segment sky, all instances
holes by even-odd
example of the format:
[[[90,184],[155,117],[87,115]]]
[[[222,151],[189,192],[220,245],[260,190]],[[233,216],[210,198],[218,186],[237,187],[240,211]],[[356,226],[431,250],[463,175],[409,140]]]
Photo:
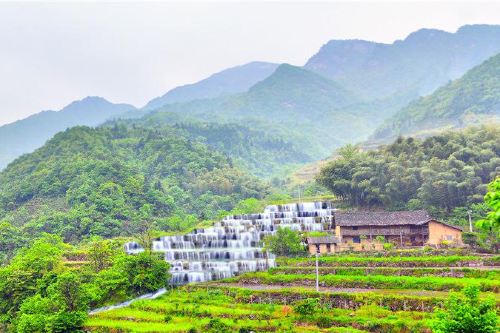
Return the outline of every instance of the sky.
[[[403,39],[410,33],[421,28],[435,28],[453,32],[465,24],[500,24],[500,1],[480,2],[426,1],[414,2],[402,0],[386,2],[371,1],[317,2],[255,1],[249,2],[226,1],[222,2],[128,2],[118,3],[104,2],[0,3],[0,126],[44,110],[58,110],[73,101],[89,96],[100,96],[116,103],[129,103],[142,108],[149,100],[179,85],[195,82],[223,69],[256,60],[302,65],[329,40],[354,38],[390,43],[398,39]]]

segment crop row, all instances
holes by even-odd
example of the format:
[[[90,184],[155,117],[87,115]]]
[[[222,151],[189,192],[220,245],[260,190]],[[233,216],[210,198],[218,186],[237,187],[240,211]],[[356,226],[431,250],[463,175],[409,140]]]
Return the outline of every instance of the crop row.
[[[452,266],[457,267],[481,266],[484,265],[493,266],[500,265],[500,261],[495,257],[487,258],[476,256],[446,256],[398,257],[370,257],[348,256],[338,256],[332,255],[330,256],[321,256],[318,260],[320,266],[328,267],[328,266],[375,267],[448,267]],[[302,257],[300,258],[279,258],[277,261],[278,266],[295,266],[300,267],[315,266],[315,261],[314,257]]]
[[[86,330],[98,332],[178,332],[183,331],[200,332],[205,331],[216,332],[208,328],[214,320],[229,326],[232,332],[246,332],[250,331],[261,332],[318,332],[319,328],[338,333],[355,332],[427,332],[432,314],[423,312],[403,311],[391,311],[389,307],[382,307],[372,302],[354,307],[341,308],[333,306],[333,298],[311,293],[298,294],[307,297],[321,296],[320,309],[314,314],[305,316],[295,311],[295,304],[304,298],[286,298],[289,292],[284,293],[285,298],[279,298],[274,294],[274,302],[257,302],[257,298],[270,298],[262,292],[253,292],[236,288],[213,290],[207,290],[200,286],[190,286],[167,294],[156,300],[145,300],[132,303],[130,308],[113,310],[92,316],[85,325]],[[214,300],[220,301],[218,305],[214,305]],[[253,313],[253,318],[247,315]],[[248,297],[255,293],[255,297]]]
[[[479,278],[495,280],[500,280],[500,270],[495,269],[491,270],[462,267],[457,268],[441,267],[408,267],[404,268],[392,267],[361,267],[332,266],[328,267],[319,267],[319,273],[322,275],[328,274],[343,275],[373,275],[396,276],[407,276],[422,277],[426,276],[445,277],[468,278]],[[274,267],[268,271],[272,274],[311,274],[315,273],[315,266],[310,266],[296,267],[290,266]]]
[[[500,281],[487,279],[454,278],[446,277],[422,277],[373,275],[365,276],[353,275],[355,276],[326,274],[320,276],[319,281],[320,286],[326,287],[347,288],[389,289],[413,289],[443,291],[458,291],[469,285],[478,285],[481,291],[487,291],[498,292],[500,289]],[[291,286],[298,285],[305,286],[314,284],[316,279],[315,274],[272,274],[268,272],[258,272],[256,273],[248,273],[232,279],[224,280],[224,281],[258,285],[278,285]]]

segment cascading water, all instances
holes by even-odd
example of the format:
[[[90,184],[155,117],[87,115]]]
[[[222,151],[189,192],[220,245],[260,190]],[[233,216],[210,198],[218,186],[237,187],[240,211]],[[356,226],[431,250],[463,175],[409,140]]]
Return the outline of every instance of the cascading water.
[[[185,235],[165,236],[153,242],[153,251],[165,252],[165,260],[171,264],[172,284],[179,285],[194,282],[202,282],[232,277],[241,273],[265,270],[275,265],[274,256],[263,251],[263,239],[268,235],[272,235],[281,227],[287,227],[297,231],[325,231],[333,229],[334,225],[333,214],[334,210],[330,202],[307,202],[301,203],[268,206],[263,213],[227,216],[221,221],[208,228],[197,229]],[[136,243],[132,242],[125,245],[127,253],[137,253],[144,250]]]

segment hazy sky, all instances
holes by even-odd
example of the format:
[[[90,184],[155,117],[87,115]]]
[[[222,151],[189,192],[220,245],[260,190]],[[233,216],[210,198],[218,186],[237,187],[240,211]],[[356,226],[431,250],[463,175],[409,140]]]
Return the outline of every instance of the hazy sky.
[[[176,86],[196,81],[225,68],[255,60],[282,62],[301,65],[325,43],[331,39],[357,38],[385,42],[401,39],[411,32],[424,27],[455,31],[460,25],[476,23],[500,24],[500,2],[411,2],[402,0],[389,2],[325,2],[317,3],[252,1],[247,3],[228,2],[106,3],[0,3],[0,124],[11,122],[42,110],[59,109],[72,101],[90,95],[102,96],[113,102],[124,102],[142,106],[149,100]]]

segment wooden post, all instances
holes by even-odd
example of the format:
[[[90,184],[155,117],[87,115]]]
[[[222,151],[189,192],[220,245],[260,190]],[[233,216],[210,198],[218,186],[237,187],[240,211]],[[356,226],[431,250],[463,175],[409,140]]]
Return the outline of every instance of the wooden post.
[[[400,226],[400,228],[400,246],[403,247],[403,243],[402,230]]]

